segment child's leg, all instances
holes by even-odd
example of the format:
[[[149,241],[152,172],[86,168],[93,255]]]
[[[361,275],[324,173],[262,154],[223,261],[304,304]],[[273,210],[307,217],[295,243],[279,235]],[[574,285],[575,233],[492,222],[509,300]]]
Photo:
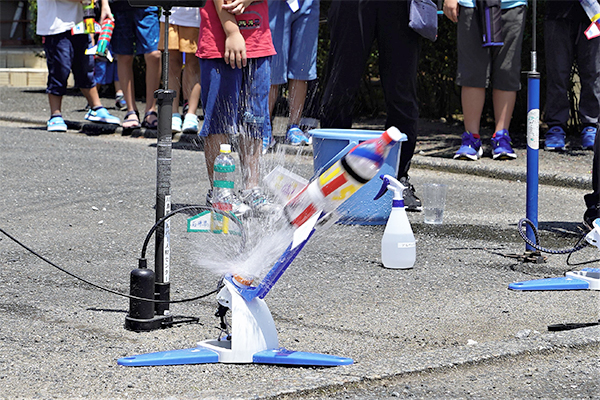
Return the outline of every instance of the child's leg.
[[[192,114],[196,114],[199,104],[201,90],[200,79],[200,65],[194,53],[186,53],[186,62],[185,67],[183,70],[183,87],[184,99],[187,98],[189,107],[188,113]]]
[[[208,176],[212,188],[213,181],[214,163],[215,159],[220,153],[220,145],[223,144],[229,143],[227,134],[210,134],[205,137],[204,148],[205,156],[205,160]]]
[[[46,55],[46,59],[48,71],[48,84],[46,90],[49,102],[51,116],[56,115],[61,115],[62,103],[62,97],[66,92],[67,82],[71,69],[71,52],[70,33],[64,33],[64,34],[45,36],[44,47]]]
[[[260,156],[262,152],[262,138],[254,138],[244,135],[240,135],[239,142],[239,152],[242,174],[242,184],[245,189],[251,189],[260,186]]]
[[[48,95],[51,114],[51,116],[60,115],[61,115],[62,96],[55,95],[49,93]]]
[[[123,95],[123,93],[119,79],[114,81],[115,94],[116,96]]]
[[[289,82],[290,104],[290,110],[289,121],[290,125],[299,125],[303,111],[304,103],[306,99],[307,89],[307,81],[294,79],[290,79]]]
[[[91,87],[93,88],[82,88],[80,89],[82,93],[86,98],[91,108],[93,109],[97,107],[101,107],[102,105],[96,86]]]
[[[178,50],[169,50],[169,89],[176,91],[176,95],[173,101],[173,113],[179,113],[179,105],[182,85],[181,84],[181,75],[183,64],[183,57],[182,53]]]
[[[273,110],[274,112],[274,107],[278,97],[280,85],[276,84],[272,84],[270,88],[269,95],[269,114],[272,121],[274,117]]]
[[[516,101],[517,93],[513,91],[505,91],[497,89],[493,89],[493,105],[496,125],[495,128],[495,132],[498,132],[504,129],[508,130],[510,126],[510,122],[513,114],[514,106]]]
[[[146,103],[145,112],[156,111],[156,100],[153,93],[160,87],[161,61],[161,52],[157,50],[143,55],[146,62]]]
[[[463,86],[461,90],[461,100],[464,118],[464,126],[465,130],[473,134],[479,134],[480,124],[480,120],[485,101],[485,88]]]
[[[124,96],[124,98],[127,104],[127,111],[136,111],[137,109],[135,102],[135,92],[133,76],[133,55],[119,55],[118,58],[118,64],[117,64],[119,79]]]

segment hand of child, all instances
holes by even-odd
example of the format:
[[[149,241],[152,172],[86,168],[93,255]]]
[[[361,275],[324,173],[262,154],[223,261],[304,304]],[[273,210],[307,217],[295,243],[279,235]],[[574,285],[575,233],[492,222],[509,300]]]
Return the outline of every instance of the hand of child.
[[[222,7],[225,10],[230,13],[234,15],[238,15],[243,13],[250,4],[256,0],[234,0],[232,1],[225,1]]]
[[[458,20],[459,9],[457,0],[444,0],[443,9],[443,11],[447,18],[456,23]]]
[[[107,18],[113,20],[114,20],[114,17],[111,11],[111,9],[108,0],[102,0],[101,5],[101,10],[100,21],[104,21]]]
[[[245,41],[243,37],[240,33],[228,35],[225,41],[225,46],[224,61],[228,64],[233,68],[237,67],[241,69],[247,65],[246,49]]]

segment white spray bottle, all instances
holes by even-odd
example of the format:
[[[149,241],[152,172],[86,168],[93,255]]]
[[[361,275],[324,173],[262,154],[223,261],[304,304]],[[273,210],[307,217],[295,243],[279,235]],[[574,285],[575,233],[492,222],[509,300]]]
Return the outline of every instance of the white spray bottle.
[[[382,239],[381,244],[381,256],[384,267],[394,269],[408,269],[413,267],[416,259],[416,244],[413,232],[404,207],[403,192],[406,187],[393,177],[389,175],[381,175],[380,177],[383,181],[382,187],[376,196],[375,201],[389,190],[393,190],[394,194],[392,207]]]

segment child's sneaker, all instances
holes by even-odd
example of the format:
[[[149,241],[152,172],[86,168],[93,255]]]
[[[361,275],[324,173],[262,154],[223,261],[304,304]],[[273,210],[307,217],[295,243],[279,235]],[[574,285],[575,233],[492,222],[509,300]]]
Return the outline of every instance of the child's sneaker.
[[[86,115],[85,114],[85,119],[92,122],[96,122],[110,124],[120,125],[121,123],[119,118],[112,115],[108,112],[106,108],[102,107],[95,110],[92,109],[88,111]]]
[[[545,145],[544,149],[547,151],[566,151],[565,138],[566,134],[562,127],[557,125],[552,127],[546,132],[545,137]]]
[[[180,114],[178,113],[174,113],[172,116],[172,133],[178,133],[182,131],[182,119]]]
[[[197,134],[199,129],[198,117],[194,114],[189,113],[185,115],[183,123],[181,129],[184,134]]]
[[[582,148],[585,150],[593,150],[596,135],[597,129],[596,127],[592,126],[588,126],[583,129],[581,134]]]
[[[66,132],[67,130],[67,126],[62,116],[52,116],[47,122],[47,131],[50,132]]]
[[[309,145],[309,140],[301,129],[296,125],[291,125],[287,132],[286,139],[288,143],[294,146],[305,145]]]
[[[468,160],[472,160],[476,161],[483,155],[483,151],[480,138],[476,138],[469,132],[464,132],[462,136],[462,143],[460,148],[455,154],[453,158],[455,159]]]
[[[276,144],[276,141],[272,134],[268,136],[263,136],[262,139],[262,153],[263,155],[268,153],[268,151],[274,148]]]
[[[124,98],[124,95],[122,94],[117,94],[115,100],[115,108],[118,110],[122,111],[126,111],[127,109],[127,104]]]
[[[495,160],[499,160],[516,159],[517,157],[511,146],[511,140],[509,134],[509,132],[505,129],[495,132],[491,140],[492,146],[492,158]]]
[[[281,207],[273,203],[262,191],[261,187],[256,187],[252,189],[242,190],[240,193],[241,200],[251,208],[253,215],[262,215],[274,213],[281,211]]]
[[[232,206],[232,212],[236,217],[241,218],[247,217],[251,211],[251,207],[246,204],[237,196],[232,191],[229,198],[227,200]],[[209,190],[206,196],[206,202],[208,206],[212,206],[213,202],[212,189]]]

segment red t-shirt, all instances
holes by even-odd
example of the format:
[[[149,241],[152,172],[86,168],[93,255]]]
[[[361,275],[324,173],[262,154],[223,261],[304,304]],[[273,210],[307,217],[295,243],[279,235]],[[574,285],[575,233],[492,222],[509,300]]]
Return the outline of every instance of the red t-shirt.
[[[237,22],[241,33],[245,40],[247,58],[255,58],[269,56],[276,54],[273,44],[269,26],[268,7],[267,0],[256,1],[249,6],[243,14],[235,16]],[[206,5],[200,9],[201,19],[198,47],[196,56],[203,59],[215,59],[224,57],[225,44],[225,34],[220,20],[217,14],[213,0],[207,0]]]

